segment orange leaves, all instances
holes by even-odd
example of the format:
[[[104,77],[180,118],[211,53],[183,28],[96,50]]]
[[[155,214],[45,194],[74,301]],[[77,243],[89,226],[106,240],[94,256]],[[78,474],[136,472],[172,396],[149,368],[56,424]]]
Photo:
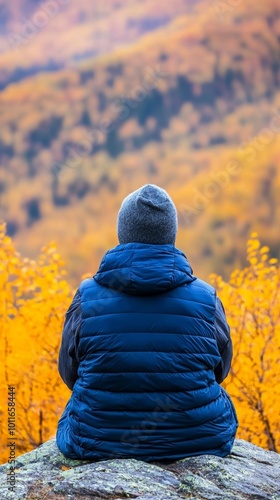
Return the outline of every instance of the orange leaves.
[[[237,270],[232,273],[228,284],[212,274],[211,279],[223,301],[231,331],[234,349],[234,354],[231,372],[224,385],[234,399],[240,422],[239,437],[252,441],[256,444],[276,451],[280,450],[280,434],[279,425],[280,403],[280,380],[279,376],[280,360],[280,272],[277,259],[269,257],[269,248],[261,245],[257,233],[252,233],[247,245],[247,257],[250,265],[242,271]]]

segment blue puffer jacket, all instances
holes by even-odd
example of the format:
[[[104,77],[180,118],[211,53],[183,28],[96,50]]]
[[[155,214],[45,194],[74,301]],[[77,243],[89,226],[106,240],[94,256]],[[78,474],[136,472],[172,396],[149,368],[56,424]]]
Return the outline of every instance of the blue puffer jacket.
[[[211,286],[193,276],[192,271],[184,254],[171,245],[151,245],[131,243],[118,246],[106,254],[95,277],[83,281],[80,288],[82,318],[77,349],[78,376],[70,399],[58,424],[57,443],[61,451],[70,458],[94,459],[100,460],[115,457],[132,457],[147,461],[163,459],[171,460],[207,453],[225,457],[231,450],[238,425],[235,411],[229,396],[216,381],[214,371],[221,359],[216,340],[214,321],[216,293]]]

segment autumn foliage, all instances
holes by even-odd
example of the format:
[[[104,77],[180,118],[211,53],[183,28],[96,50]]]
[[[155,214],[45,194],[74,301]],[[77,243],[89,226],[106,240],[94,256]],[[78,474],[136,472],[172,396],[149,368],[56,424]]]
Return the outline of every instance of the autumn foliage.
[[[0,422],[1,461],[6,461],[8,457],[7,445],[8,431],[8,417],[7,413],[8,395],[8,385],[15,386],[16,422],[17,455],[37,446],[54,435],[58,418],[66,402],[69,392],[60,379],[57,369],[57,361],[63,318],[71,299],[71,292],[68,284],[65,280],[65,272],[63,268],[63,262],[57,253],[55,245],[52,243],[45,247],[36,262],[22,257],[15,249],[11,240],[5,233],[5,227],[2,223],[0,227]]]
[[[57,251],[54,243],[44,246],[37,261],[24,258],[17,252],[10,237],[6,235],[5,223],[0,228],[0,419],[1,461],[6,461],[8,457],[7,446],[7,400],[8,384],[16,387],[16,421],[17,455],[30,450],[55,435],[57,422],[69,396],[69,391],[59,378],[57,367],[57,359],[65,313],[74,294],[65,278],[64,263]],[[280,391],[279,371],[280,367],[280,271],[277,260],[269,258],[269,247],[262,247],[255,232],[248,242],[248,267],[233,272],[228,283],[224,282],[220,276],[212,275],[211,280],[216,287],[225,307],[232,334],[234,353],[232,369],[224,385],[234,400],[240,423],[238,436],[271,450],[280,451],[279,407]]]
[[[223,302],[231,329],[234,348],[234,358],[230,374],[223,384],[232,397],[237,409],[240,424],[238,436],[270,450],[280,452],[280,380],[279,376],[280,368],[280,311],[279,307],[280,293],[280,271],[277,259],[269,257],[269,248],[260,244],[257,233],[252,233],[248,243],[247,251],[249,266],[242,270],[237,270],[232,273],[228,283],[224,282],[221,277],[212,275],[212,280]]]

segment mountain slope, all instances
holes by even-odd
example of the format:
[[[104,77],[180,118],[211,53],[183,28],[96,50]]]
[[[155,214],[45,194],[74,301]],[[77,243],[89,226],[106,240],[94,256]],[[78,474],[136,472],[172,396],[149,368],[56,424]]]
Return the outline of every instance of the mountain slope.
[[[4,0],[0,0],[0,89],[12,82],[16,82],[30,75],[36,74],[42,71],[56,71],[67,66],[75,64],[80,60],[106,53],[110,53],[114,48],[133,43],[143,34],[168,24],[177,16],[184,14],[192,10],[194,2],[182,0],[175,0],[171,3],[163,2],[159,13],[157,0],[144,1],[132,0],[108,0],[104,2],[93,2],[89,0],[85,0],[81,3],[64,0],[54,0],[42,2],[37,0],[14,0],[8,3]]]
[[[188,2],[188,14],[175,18],[171,16],[167,24],[106,55],[102,55],[77,66],[37,75],[9,85],[0,94],[0,121],[2,133],[0,140],[0,190],[2,194],[2,215],[19,248],[29,255],[35,255],[47,239],[56,239],[70,269],[73,283],[79,280],[81,273],[94,272],[104,251],[116,243],[115,221],[121,200],[130,191],[147,182],[157,183],[168,189],[177,204],[181,229],[177,244],[188,254],[199,275],[206,278],[211,271],[227,273],[236,265],[244,262],[243,242],[252,229],[257,229],[271,248],[274,256],[279,254],[279,201],[277,197],[280,181],[279,174],[280,46],[280,7],[276,0],[258,3],[248,0],[229,12],[226,20],[205,2],[197,3],[193,12]]]

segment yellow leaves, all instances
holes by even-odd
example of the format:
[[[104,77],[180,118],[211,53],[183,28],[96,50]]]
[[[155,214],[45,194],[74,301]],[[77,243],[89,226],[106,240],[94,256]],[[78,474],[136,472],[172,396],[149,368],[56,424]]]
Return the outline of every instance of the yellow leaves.
[[[258,263],[258,259],[256,257],[255,257],[248,258],[249,261],[251,265],[254,265]]]
[[[11,243],[11,238],[7,236],[6,236],[2,239],[2,243],[5,247],[5,245],[10,245]]]
[[[260,249],[260,254],[267,254],[269,251],[270,250],[268,246],[265,246]]]
[[[27,451],[38,445],[39,427],[38,411],[42,410],[44,416],[42,433],[44,440],[48,439],[55,431],[56,424],[68,396],[68,390],[64,387],[57,370],[57,360],[65,311],[68,307],[73,293],[68,283],[64,278],[66,272],[62,267],[62,261],[54,243],[46,248],[46,254],[42,253],[37,261],[24,258],[14,249],[12,239],[5,237],[5,226],[0,223],[0,250],[1,262],[4,272],[0,273],[0,402],[5,411],[5,406],[7,387],[1,381],[8,381],[12,384],[17,384],[17,420],[18,438],[21,442],[22,451]],[[0,451],[3,462],[7,459],[7,451],[4,446],[5,440],[5,429],[3,426],[0,430]],[[0,418],[7,418],[6,414]]]
[[[259,248],[260,246],[260,242],[256,239],[252,240],[248,240],[248,251],[251,252],[253,250],[255,250]]]
[[[250,272],[254,271],[258,275],[268,275],[271,271],[272,267],[278,263],[278,259],[274,258],[269,258],[269,252],[270,250],[268,246],[261,247],[260,241],[257,238],[257,233],[255,232],[250,236],[254,235],[254,239],[249,239],[247,245],[247,259],[250,264]],[[233,272],[231,279],[237,276]],[[264,263],[268,263],[269,265],[265,266]]]
[[[60,255],[58,253],[54,253],[52,257],[54,258],[52,259],[56,261],[60,259]]]
[[[10,259],[10,263],[13,264],[17,264],[19,262],[18,258],[14,258],[14,257]]]
[[[274,258],[269,259],[269,248],[265,246],[261,247],[257,233],[252,233],[251,238],[248,242],[248,254],[249,266],[241,271],[236,269],[232,274],[228,284],[218,277],[211,275],[211,282],[217,286],[217,291],[223,302],[230,327],[234,353],[231,374],[225,381],[223,385],[230,393],[236,406],[240,424],[238,434],[240,438],[250,440],[259,445],[276,451],[280,451],[280,433],[279,424],[280,402],[280,381],[279,377],[280,351],[280,270],[277,266],[278,260]],[[273,441],[269,436],[273,435]]]

